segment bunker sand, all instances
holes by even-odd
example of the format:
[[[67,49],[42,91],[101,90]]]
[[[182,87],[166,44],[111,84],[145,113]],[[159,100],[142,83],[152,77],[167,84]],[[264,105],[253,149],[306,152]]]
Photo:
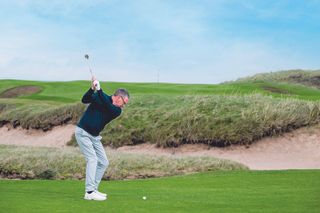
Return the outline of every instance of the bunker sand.
[[[271,170],[294,169],[320,169],[320,125],[317,126],[301,128],[292,132],[283,134],[275,137],[267,137],[256,142],[248,147],[237,145],[224,148],[210,147],[203,144],[188,144],[175,148],[158,148],[152,144],[142,144],[134,146],[125,146],[114,150],[125,153],[139,153],[155,155],[194,156],[209,156],[236,161],[246,165],[251,169],[256,170]],[[74,133],[75,125],[68,124],[63,126],[56,127],[49,131],[45,132],[41,130],[26,130],[19,127],[14,129],[8,126],[0,127],[0,144],[23,145],[36,146],[57,147],[64,148]],[[111,149],[109,146],[107,149]]]

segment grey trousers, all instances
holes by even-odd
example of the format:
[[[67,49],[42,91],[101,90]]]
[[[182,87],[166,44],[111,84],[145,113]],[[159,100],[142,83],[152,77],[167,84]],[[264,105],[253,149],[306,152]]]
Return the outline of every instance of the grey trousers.
[[[104,148],[101,142],[102,136],[93,136],[81,128],[76,127],[75,134],[76,140],[79,146],[80,150],[84,156],[86,160],[86,176],[85,191],[93,191],[97,190],[101,180],[109,164]]]

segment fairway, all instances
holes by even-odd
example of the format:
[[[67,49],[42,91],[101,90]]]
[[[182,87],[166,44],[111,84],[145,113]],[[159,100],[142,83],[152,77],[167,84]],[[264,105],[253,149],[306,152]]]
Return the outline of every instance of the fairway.
[[[6,212],[228,212],[232,213],[239,212],[277,212],[304,213],[319,212],[320,204],[320,170],[289,170],[287,171],[272,171],[210,172],[191,175],[152,179],[120,181],[105,181],[101,182],[100,190],[108,192],[108,201],[83,201],[83,181],[67,180],[63,181],[37,180],[0,180],[0,208]],[[143,200],[144,195],[147,199]]]
[[[266,82],[260,81],[258,82],[233,82],[218,84],[185,84],[163,83],[140,83],[118,82],[101,82],[101,87],[106,93],[111,94],[118,88],[126,88],[130,93],[134,97],[145,95],[181,96],[182,95],[195,95],[199,96],[204,95],[244,95],[255,94],[257,93],[279,98],[291,98],[307,100],[319,100],[320,90],[303,85],[280,82]],[[42,90],[34,94],[24,95],[12,98],[15,103],[19,103],[30,104],[39,101],[58,104],[75,103],[80,100],[84,92],[89,88],[90,82],[88,81],[51,82],[50,82],[15,80],[0,80],[0,98],[2,93],[8,89],[23,86],[37,86]],[[7,101],[9,99],[3,99]]]

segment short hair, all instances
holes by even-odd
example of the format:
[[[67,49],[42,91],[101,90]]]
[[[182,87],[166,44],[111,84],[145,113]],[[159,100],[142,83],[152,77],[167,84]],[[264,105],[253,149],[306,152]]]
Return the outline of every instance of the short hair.
[[[127,97],[129,100],[130,96],[127,90],[122,88],[120,88],[116,90],[114,94],[114,96],[120,96],[124,98]]]

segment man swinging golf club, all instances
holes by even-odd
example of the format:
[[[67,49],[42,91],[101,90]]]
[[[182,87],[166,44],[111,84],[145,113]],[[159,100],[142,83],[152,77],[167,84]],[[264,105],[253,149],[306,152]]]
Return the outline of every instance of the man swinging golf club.
[[[86,160],[86,171],[85,194],[84,199],[89,200],[100,200],[98,201],[106,200],[107,195],[98,191],[98,186],[109,164],[103,145],[101,143],[102,138],[99,134],[107,123],[121,115],[122,109],[129,101],[129,93],[124,89],[117,89],[112,97],[104,93],[100,87],[100,83],[92,75],[92,81],[91,88],[86,92],[82,98],[82,103],[89,105],[77,125],[75,132],[75,137],[80,149]]]

